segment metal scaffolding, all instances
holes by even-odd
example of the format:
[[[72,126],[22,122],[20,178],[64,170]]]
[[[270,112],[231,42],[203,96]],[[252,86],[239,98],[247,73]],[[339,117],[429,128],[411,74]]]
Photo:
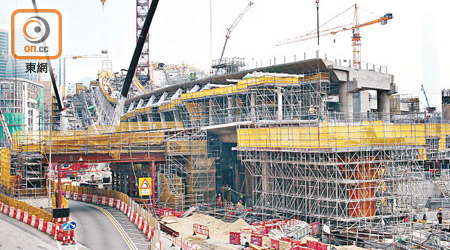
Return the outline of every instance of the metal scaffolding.
[[[406,229],[405,217],[424,213],[426,200],[423,194],[422,186],[428,174],[424,162],[434,162],[448,155],[450,149],[439,143],[450,131],[450,124],[386,123],[380,121],[368,122],[347,122],[327,120],[316,124],[299,122],[286,124],[281,122],[269,123],[262,121],[251,124],[243,123],[238,126],[238,145],[239,157],[251,176],[253,208],[270,218],[300,217],[311,222],[319,221],[330,226],[334,234],[350,241],[361,239],[388,242],[384,240],[403,236],[397,230]]]

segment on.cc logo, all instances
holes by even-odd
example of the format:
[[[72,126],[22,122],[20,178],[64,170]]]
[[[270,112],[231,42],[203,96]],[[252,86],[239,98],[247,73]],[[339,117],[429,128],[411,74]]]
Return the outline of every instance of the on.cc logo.
[[[35,16],[28,18],[26,22],[23,27],[23,33],[26,40],[31,43],[36,44],[45,42],[45,40],[49,37],[50,33],[50,27],[48,23],[44,18],[38,16]],[[44,32],[43,33],[42,37],[40,37],[42,33],[40,32]]]

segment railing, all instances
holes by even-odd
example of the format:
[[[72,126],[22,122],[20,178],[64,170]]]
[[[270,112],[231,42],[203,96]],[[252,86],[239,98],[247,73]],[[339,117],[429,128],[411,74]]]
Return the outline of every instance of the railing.
[[[86,131],[68,131],[52,132],[50,141],[50,131],[22,131],[18,132],[13,135],[13,150],[20,152],[42,152],[46,154],[50,152],[50,145],[53,154],[110,154],[113,158],[125,153],[146,153],[150,151],[159,151],[164,150],[164,132],[158,132],[142,131],[141,129],[132,131],[127,123],[119,126],[97,126],[97,129],[90,129]]]

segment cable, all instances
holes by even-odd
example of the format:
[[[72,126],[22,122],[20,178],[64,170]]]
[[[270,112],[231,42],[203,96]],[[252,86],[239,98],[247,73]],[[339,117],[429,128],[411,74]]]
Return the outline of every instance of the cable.
[[[213,26],[212,19],[212,0],[210,0],[210,63],[209,61],[210,67],[210,73],[209,71],[210,77],[210,83],[212,83],[212,63],[213,65],[212,58],[212,31],[213,29],[212,24]]]
[[[318,27],[321,28],[326,25],[333,20],[343,14],[351,9],[356,5],[354,3],[353,5],[341,12],[336,15]],[[310,35],[317,31],[316,29],[315,29],[311,31],[307,34],[305,35]]]

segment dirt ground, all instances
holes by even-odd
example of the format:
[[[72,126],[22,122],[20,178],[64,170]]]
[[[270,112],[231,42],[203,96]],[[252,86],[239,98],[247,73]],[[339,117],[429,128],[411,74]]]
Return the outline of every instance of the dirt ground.
[[[169,216],[162,219],[163,223],[166,223],[167,226],[179,232],[181,237],[191,240],[190,242],[199,246],[203,249],[220,249],[225,250],[238,249],[236,246],[229,244],[229,232],[239,232],[241,228],[247,227],[249,224],[243,220],[239,219],[233,223],[224,222],[211,216],[195,213],[193,215],[185,218],[178,218]],[[208,226],[210,233],[210,239],[206,239],[206,236],[198,235],[193,236],[193,226],[195,223]]]
[[[170,216],[162,218],[162,220],[167,226],[180,233],[180,236],[188,240],[192,243],[204,249],[211,250],[215,249],[224,250],[231,250],[240,249],[239,246],[229,244],[229,232],[238,232],[243,228],[249,227],[248,223],[241,219],[238,220],[233,223],[224,222],[211,216],[195,213],[193,215],[185,218],[178,218]],[[193,225],[195,223],[208,226],[210,233],[210,239],[205,239],[208,237],[201,235],[193,235]],[[364,249],[354,246],[340,246],[335,248],[339,250],[357,250]],[[314,237],[306,236],[301,241],[305,244],[307,240],[318,241]],[[268,245],[267,239],[265,239],[264,245]],[[285,247],[289,246],[282,246]]]

